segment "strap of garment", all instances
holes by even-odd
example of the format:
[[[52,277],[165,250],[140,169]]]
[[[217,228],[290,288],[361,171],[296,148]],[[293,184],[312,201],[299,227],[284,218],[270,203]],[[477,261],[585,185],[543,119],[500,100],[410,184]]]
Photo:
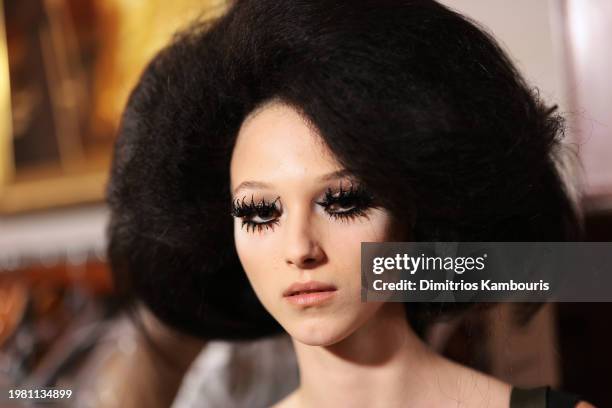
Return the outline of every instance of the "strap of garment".
[[[547,408],[547,387],[541,387],[528,389],[513,387],[512,390],[510,400],[510,408]]]
[[[549,386],[536,387],[538,388],[526,389],[513,387],[510,400],[510,408],[574,408],[576,404],[580,401],[580,397],[577,395],[551,389]]]

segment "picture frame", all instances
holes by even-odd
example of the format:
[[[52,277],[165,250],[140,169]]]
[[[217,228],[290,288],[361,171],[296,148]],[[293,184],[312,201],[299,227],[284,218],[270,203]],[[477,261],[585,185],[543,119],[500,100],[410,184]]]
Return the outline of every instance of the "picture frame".
[[[19,2],[19,11],[16,4],[0,1],[0,214],[10,214],[47,208],[103,200],[110,158],[111,140],[85,152],[85,143],[81,139],[86,125],[87,96],[79,86],[83,72],[70,66],[78,52],[73,24],[68,15],[67,2]],[[7,14],[15,21],[8,20]]]

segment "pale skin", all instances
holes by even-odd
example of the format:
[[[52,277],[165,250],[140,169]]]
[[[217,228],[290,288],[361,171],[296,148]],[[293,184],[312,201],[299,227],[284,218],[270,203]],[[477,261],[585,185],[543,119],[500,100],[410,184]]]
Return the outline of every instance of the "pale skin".
[[[335,218],[328,213],[350,212],[352,205],[321,206],[328,190],[337,195],[338,190],[359,183],[348,175],[341,173],[343,169],[326,147],[313,127],[309,125],[295,109],[275,100],[250,114],[242,124],[232,156],[230,171],[232,197],[242,203],[274,203],[275,211],[262,216],[250,217],[250,221],[263,224],[258,227],[243,225],[243,219],[235,218],[234,236],[237,252],[251,285],[264,306],[292,337],[300,370],[300,385],[294,392],[273,407],[282,407],[509,407],[511,386],[485,374],[457,364],[432,351],[412,330],[405,317],[403,303],[362,303],[360,299],[360,242],[403,241],[403,232],[395,230],[392,216],[383,208],[369,208],[361,215],[349,219]],[[337,287],[331,300],[315,305],[296,305],[288,302],[282,293],[293,283],[314,280]]]

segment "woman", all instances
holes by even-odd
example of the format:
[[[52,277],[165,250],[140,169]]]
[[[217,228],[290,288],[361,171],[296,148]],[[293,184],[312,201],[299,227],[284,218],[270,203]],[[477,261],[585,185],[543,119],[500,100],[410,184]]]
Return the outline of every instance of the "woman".
[[[541,406],[552,406],[559,393],[543,389],[528,394],[496,379],[446,359],[428,349],[419,336],[434,319],[465,311],[467,304],[360,303],[360,243],[376,241],[558,241],[574,239],[578,230],[576,216],[554,163],[562,131],[562,120],[532,92],[494,40],[465,18],[432,1],[294,1],[248,0],[236,2],[223,17],[209,25],[194,25],[157,56],[143,74],[126,107],[115,154],[108,196],[112,211],[109,256],[121,289],[136,294],[161,320],[182,331],[208,339],[254,339],[285,331],[292,337],[300,370],[300,386],[277,406],[385,406],[527,406],[523,398],[543,398]],[[564,406],[575,406],[577,398],[569,398]]]

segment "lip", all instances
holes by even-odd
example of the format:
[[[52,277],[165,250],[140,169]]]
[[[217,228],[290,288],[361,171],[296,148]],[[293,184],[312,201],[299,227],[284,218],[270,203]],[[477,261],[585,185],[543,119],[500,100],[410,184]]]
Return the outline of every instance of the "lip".
[[[333,297],[337,290],[336,286],[316,281],[308,281],[310,282],[302,283],[296,282],[289,286],[283,293],[283,297],[289,302],[295,305],[306,306],[317,305]]]

